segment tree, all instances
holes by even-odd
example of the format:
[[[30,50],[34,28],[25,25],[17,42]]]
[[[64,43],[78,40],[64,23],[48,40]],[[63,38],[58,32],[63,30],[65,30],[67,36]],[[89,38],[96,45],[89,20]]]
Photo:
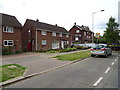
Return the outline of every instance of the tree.
[[[120,38],[119,33],[117,29],[118,29],[119,24],[115,22],[115,18],[111,17],[110,16],[108,23],[106,24],[107,26],[106,30],[104,34],[104,36],[106,40],[107,44],[116,43],[118,42],[119,38]]]

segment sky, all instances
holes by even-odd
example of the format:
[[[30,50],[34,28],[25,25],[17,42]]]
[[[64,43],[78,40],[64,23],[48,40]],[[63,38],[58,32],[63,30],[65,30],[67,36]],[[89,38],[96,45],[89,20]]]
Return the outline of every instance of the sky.
[[[76,24],[81,26],[82,25],[89,26],[90,29],[92,29],[92,13],[98,11],[105,9],[104,10],[106,11],[102,12],[98,12],[94,14],[94,30],[90,30],[96,33],[100,33],[102,36],[106,28],[106,24],[111,16],[115,18],[117,23],[118,21],[118,3],[120,0],[0,0],[0,13],[3,13],[15,16],[23,26],[26,20],[26,19],[30,19],[34,20],[39,19],[40,22],[42,22],[54,25],[57,24],[58,26],[66,28],[69,31],[71,29],[75,22],[76,22]]]

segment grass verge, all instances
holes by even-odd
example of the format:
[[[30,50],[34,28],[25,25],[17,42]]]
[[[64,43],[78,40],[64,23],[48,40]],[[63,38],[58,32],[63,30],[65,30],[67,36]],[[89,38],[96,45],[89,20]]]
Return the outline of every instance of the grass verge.
[[[90,57],[90,51],[83,51],[79,52],[70,54],[60,55],[54,57],[52,58],[57,58],[59,60],[69,61],[73,61],[78,59],[82,59]]]
[[[0,82],[3,82],[8,80],[11,79],[18,77],[23,75],[23,74],[26,70],[26,68],[17,64],[7,64],[9,65],[4,65],[0,66]]]

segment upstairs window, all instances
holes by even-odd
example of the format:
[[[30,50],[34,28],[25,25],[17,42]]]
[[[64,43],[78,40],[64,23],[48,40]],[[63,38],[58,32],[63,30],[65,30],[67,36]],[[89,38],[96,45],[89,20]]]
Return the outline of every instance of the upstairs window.
[[[66,37],[69,37],[69,34],[66,34]]]
[[[86,36],[86,32],[84,32],[84,36]]]
[[[52,32],[52,36],[56,36],[56,33],[54,32]]]
[[[76,33],[80,33],[80,30],[76,30]]]
[[[60,32],[59,37],[62,37],[62,33],[61,34]]]
[[[78,41],[80,39],[77,37],[75,37],[75,40]]]
[[[47,35],[47,32],[46,31],[42,31],[41,34],[42,35]]]
[[[3,27],[3,32],[13,33],[14,30],[13,27],[11,27],[5,26],[7,27]]]
[[[14,45],[14,41],[12,40],[4,40],[3,45],[6,46],[13,46]]]

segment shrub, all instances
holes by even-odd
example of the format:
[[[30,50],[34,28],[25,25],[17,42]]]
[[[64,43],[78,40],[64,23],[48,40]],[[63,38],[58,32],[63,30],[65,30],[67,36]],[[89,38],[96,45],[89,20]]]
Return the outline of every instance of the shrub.
[[[12,49],[11,47],[5,47],[3,48],[2,49],[2,55],[6,55],[13,54]]]
[[[60,50],[60,52],[66,52],[75,51],[77,49],[75,48],[68,48]]]

